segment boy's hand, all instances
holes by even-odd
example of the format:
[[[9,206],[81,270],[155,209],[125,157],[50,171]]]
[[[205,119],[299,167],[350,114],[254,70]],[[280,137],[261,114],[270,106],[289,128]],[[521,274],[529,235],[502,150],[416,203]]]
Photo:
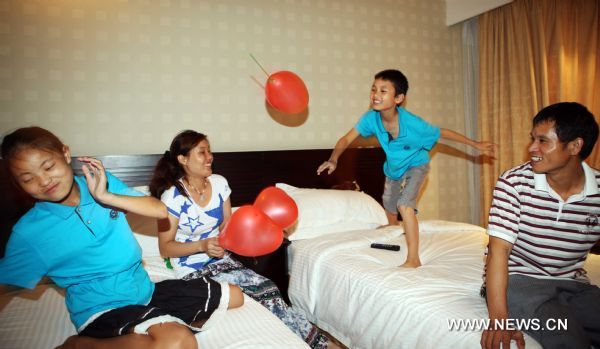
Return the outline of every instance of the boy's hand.
[[[486,155],[493,157],[495,157],[495,153],[497,148],[497,144],[491,142],[485,141],[479,141],[481,142],[476,142],[476,143],[475,147],[481,152]]]
[[[108,195],[110,195],[107,190],[107,180],[105,170],[101,161],[90,157],[81,157],[77,159],[83,163],[82,170],[86,178],[87,185],[90,192],[93,197],[99,202],[104,203]]]
[[[327,174],[331,174],[336,168],[337,167],[337,163],[333,161],[329,160],[321,164],[317,170],[317,175],[320,175],[320,173],[327,169]]]

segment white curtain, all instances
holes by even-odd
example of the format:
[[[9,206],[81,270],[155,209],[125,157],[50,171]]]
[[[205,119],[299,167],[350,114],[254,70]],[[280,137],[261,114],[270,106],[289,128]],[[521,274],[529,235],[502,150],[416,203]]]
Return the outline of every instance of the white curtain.
[[[478,29],[477,18],[463,22],[462,27],[463,70],[465,83],[464,84],[465,135],[472,139],[480,139],[477,122],[478,100],[479,62],[478,51]],[[474,149],[468,148],[472,161],[468,161],[468,173],[470,212],[470,222],[477,225],[481,225],[481,187],[480,174],[481,162]]]

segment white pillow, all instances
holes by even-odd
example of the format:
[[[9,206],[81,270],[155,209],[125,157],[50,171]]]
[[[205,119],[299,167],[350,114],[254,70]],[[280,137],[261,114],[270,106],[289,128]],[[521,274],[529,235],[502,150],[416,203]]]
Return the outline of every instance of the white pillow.
[[[370,196],[362,192],[345,190],[299,188],[283,183],[277,183],[275,186],[285,191],[296,203],[298,207],[298,220],[296,225],[289,230],[289,240],[297,240],[311,238],[330,233],[352,230],[371,229],[381,225],[387,224],[387,218],[383,207]]]
[[[157,219],[140,215],[133,213],[128,213],[126,216],[128,222],[142,250],[142,255],[143,259],[150,257],[160,257],[157,235],[158,237]],[[148,196],[150,195],[148,186],[138,186],[132,188]]]
[[[149,186],[147,185],[143,185],[145,186],[136,186],[131,189],[133,189],[142,193],[147,196],[150,196]]]

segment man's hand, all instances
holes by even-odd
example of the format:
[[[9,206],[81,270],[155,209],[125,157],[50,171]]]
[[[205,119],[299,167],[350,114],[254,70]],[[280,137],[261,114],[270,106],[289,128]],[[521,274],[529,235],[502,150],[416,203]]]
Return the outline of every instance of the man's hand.
[[[514,330],[489,330],[491,329],[483,331],[480,343],[482,349],[499,349],[501,348],[506,349],[510,348],[510,341],[512,340],[516,341],[517,347],[520,349],[525,349],[525,344],[524,337],[522,332]]]

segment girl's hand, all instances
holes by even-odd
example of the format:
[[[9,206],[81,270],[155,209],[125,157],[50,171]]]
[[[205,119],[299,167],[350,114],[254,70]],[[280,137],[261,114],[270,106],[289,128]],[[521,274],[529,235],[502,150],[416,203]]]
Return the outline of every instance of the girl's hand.
[[[481,142],[476,142],[476,143],[475,147],[481,152],[486,155],[493,157],[495,157],[495,153],[497,148],[497,144],[491,142],[485,141],[479,141]]]
[[[214,237],[206,239],[206,249],[205,251],[210,257],[221,258],[224,256],[225,250],[219,245],[217,237]]]
[[[82,170],[86,178],[88,188],[92,196],[98,201],[104,204],[110,194],[107,190],[107,180],[105,170],[101,161],[90,157],[81,157],[77,159],[83,163]]]

